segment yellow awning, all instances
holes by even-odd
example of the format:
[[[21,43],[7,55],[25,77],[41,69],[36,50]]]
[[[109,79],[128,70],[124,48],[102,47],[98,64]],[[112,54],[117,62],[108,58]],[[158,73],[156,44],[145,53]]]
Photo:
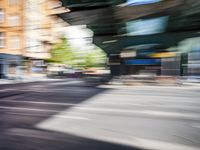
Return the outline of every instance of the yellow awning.
[[[150,57],[155,58],[161,58],[174,57],[176,56],[176,53],[172,52],[163,52],[161,53],[151,54]]]

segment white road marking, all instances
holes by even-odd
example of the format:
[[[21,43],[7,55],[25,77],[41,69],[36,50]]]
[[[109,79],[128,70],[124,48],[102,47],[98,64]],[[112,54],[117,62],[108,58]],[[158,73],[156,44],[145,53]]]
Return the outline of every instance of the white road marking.
[[[45,109],[36,109],[30,108],[18,107],[14,107],[0,106],[0,109],[5,109],[16,110],[29,111],[44,112],[50,112],[59,113],[60,111]],[[55,115],[52,117],[59,118],[71,119],[80,120],[91,120],[91,119],[84,117],[77,116],[65,115]],[[34,116],[31,114],[27,114],[19,113],[13,112],[15,113],[11,113],[9,114],[17,115],[21,115]]]
[[[164,105],[163,103],[161,104],[151,104],[151,103],[149,104],[148,102],[146,103],[125,102],[113,102],[115,101],[111,102],[108,102],[104,101],[106,102],[101,102],[89,103],[93,105],[94,107],[100,104],[100,105],[111,106],[109,105],[116,106],[120,106],[124,105],[129,106],[136,106],[138,108],[140,107],[145,108],[149,107],[156,108],[178,108],[176,109],[182,108],[186,109],[187,108],[194,108],[199,109],[200,107],[200,106],[194,105],[190,106],[192,105],[182,105],[172,104],[168,105],[170,104]],[[65,103],[48,102],[41,101],[37,102],[38,101],[30,101],[14,100],[0,100],[0,102],[18,103],[30,104],[34,104],[49,105],[68,106],[81,106],[81,104]]]
[[[68,82],[63,82],[51,83],[53,85],[64,85],[71,84],[84,83],[84,81],[66,81]]]
[[[200,119],[200,117],[199,113],[187,113],[171,112],[163,111],[147,110],[138,110],[124,109],[120,109],[104,108],[100,108],[84,107],[74,107],[76,110],[87,111],[99,112],[102,113],[100,112],[107,113],[105,112],[112,113],[122,113],[136,115],[144,115],[148,116],[163,117],[175,118],[192,119]]]
[[[14,112],[6,112],[6,114],[14,115],[23,116],[33,116],[31,117],[35,116],[39,117],[46,116],[50,116],[47,114],[33,114],[29,113],[25,112],[27,113],[20,112],[22,113],[18,112],[20,113]]]
[[[54,105],[69,106],[75,106],[79,104],[67,103],[60,103],[52,102],[48,102],[38,101],[40,102],[34,101],[23,101],[19,100],[21,101],[13,100],[0,100],[1,103],[3,101],[4,102],[19,103],[35,104],[37,104],[50,105]]]
[[[137,102],[133,101],[132,104],[130,100],[130,102],[117,101],[109,102],[104,101],[106,102],[100,101],[102,102],[96,102],[93,104],[101,104],[99,105],[105,104],[105,106],[109,106],[111,105],[116,106],[120,105],[119,106],[127,105],[125,106],[136,106],[137,108],[141,107],[146,108],[146,107],[159,108],[178,108],[176,109],[183,108],[193,108],[200,109],[200,106],[196,105],[189,105],[181,103],[181,102],[177,104],[171,103],[172,104],[166,103],[168,104],[164,103],[156,103],[156,101],[148,102],[149,101],[145,102],[143,100],[143,103],[138,101]]]
[[[75,116],[69,115],[55,115],[52,117],[59,118],[69,119],[76,120],[89,120],[87,121],[92,120],[86,117]],[[42,114],[38,114],[34,115],[36,114],[21,113],[12,112],[8,112],[8,114],[15,115],[30,116],[47,116],[49,115]]]
[[[200,130],[200,123],[198,123],[190,125],[194,128],[199,128]]]
[[[25,101],[21,101],[7,100],[10,102],[20,102],[24,103],[37,104],[51,105],[76,106],[71,108],[75,109],[73,110],[82,111],[89,111],[101,113],[116,113],[127,114],[138,115],[142,115],[158,117],[165,117],[174,118],[193,119],[200,119],[200,117],[199,113],[184,113],[174,112],[162,111],[142,109],[140,110],[136,110],[120,108],[105,108],[92,106],[88,107],[83,106],[85,105],[66,103],[61,103],[47,102],[43,102]],[[56,113],[61,112],[56,110],[42,109],[38,109],[22,107],[14,107],[4,106],[0,106],[0,109],[20,110],[26,111],[30,111],[47,112],[52,112]],[[66,116],[62,118],[71,118]]]
[[[60,112],[55,110],[41,109],[35,109],[31,108],[19,107],[12,107],[4,106],[0,106],[0,109],[4,109],[17,110],[29,111],[33,111],[44,112],[52,112],[57,113]]]
[[[53,117],[62,118],[68,119],[81,120],[91,120],[91,119],[84,117],[75,116],[63,115],[56,115]]]
[[[9,91],[7,92],[12,91],[16,90],[17,89],[9,88],[5,88],[7,89],[0,89],[0,92]]]

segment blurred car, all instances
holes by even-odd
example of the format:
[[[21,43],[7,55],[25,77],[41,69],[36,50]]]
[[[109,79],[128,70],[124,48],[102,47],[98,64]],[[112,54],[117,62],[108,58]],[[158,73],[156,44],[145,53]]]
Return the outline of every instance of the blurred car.
[[[69,66],[64,65],[60,64],[50,64],[52,65],[48,65],[47,70],[47,76],[50,77],[80,77],[82,73],[83,72],[79,69],[75,69]]]

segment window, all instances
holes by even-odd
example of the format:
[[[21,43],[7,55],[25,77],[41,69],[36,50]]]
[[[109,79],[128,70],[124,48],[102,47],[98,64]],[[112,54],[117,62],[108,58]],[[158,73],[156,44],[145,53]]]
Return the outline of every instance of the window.
[[[18,15],[11,15],[9,16],[8,17],[8,25],[11,26],[19,26],[20,18]]]
[[[4,33],[2,32],[0,32],[0,48],[3,48],[5,43],[4,41],[5,37]]]
[[[9,49],[20,49],[20,40],[19,36],[10,36],[8,40],[8,45]]]
[[[19,0],[8,0],[10,6],[18,5],[19,4]]]
[[[0,23],[3,23],[4,21],[5,14],[3,9],[0,8]]]
[[[162,17],[147,19],[143,19],[131,21],[127,22],[126,27],[128,34],[128,35],[132,36],[143,35],[149,35],[159,33],[161,33],[165,31],[167,27],[168,21],[168,17],[166,16]]]

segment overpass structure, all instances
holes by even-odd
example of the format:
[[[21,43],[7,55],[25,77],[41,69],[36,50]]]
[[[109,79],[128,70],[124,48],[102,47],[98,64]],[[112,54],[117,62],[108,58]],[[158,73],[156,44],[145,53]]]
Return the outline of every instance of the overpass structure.
[[[168,48],[175,47],[182,41],[186,39],[199,36],[200,24],[200,2],[196,0],[161,0],[163,1],[155,0],[85,0],[61,0],[63,6],[69,9],[70,12],[59,14],[60,17],[71,25],[86,25],[94,32],[93,43],[102,48],[106,52],[110,59],[110,64],[113,75],[128,74],[135,72],[131,70],[139,70],[134,67],[134,64],[125,64],[128,62],[130,63],[134,61],[129,61],[126,59],[121,58],[121,53],[129,51],[136,51],[136,57],[132,52],[132,57],[144,60],[149,59],[144,54],[145,53],[153,53],[152,48],[155,53],[166,52]],[[179,71],[171,74],[180,74],[184,72],[180,67]],[[152,67],[156,68],[161,65],[161,62]],[[143,69],[146,66],[144,61]],[[143,52],[142,56],[138,53]],[[141,68],[141,64],[139,68]]]

